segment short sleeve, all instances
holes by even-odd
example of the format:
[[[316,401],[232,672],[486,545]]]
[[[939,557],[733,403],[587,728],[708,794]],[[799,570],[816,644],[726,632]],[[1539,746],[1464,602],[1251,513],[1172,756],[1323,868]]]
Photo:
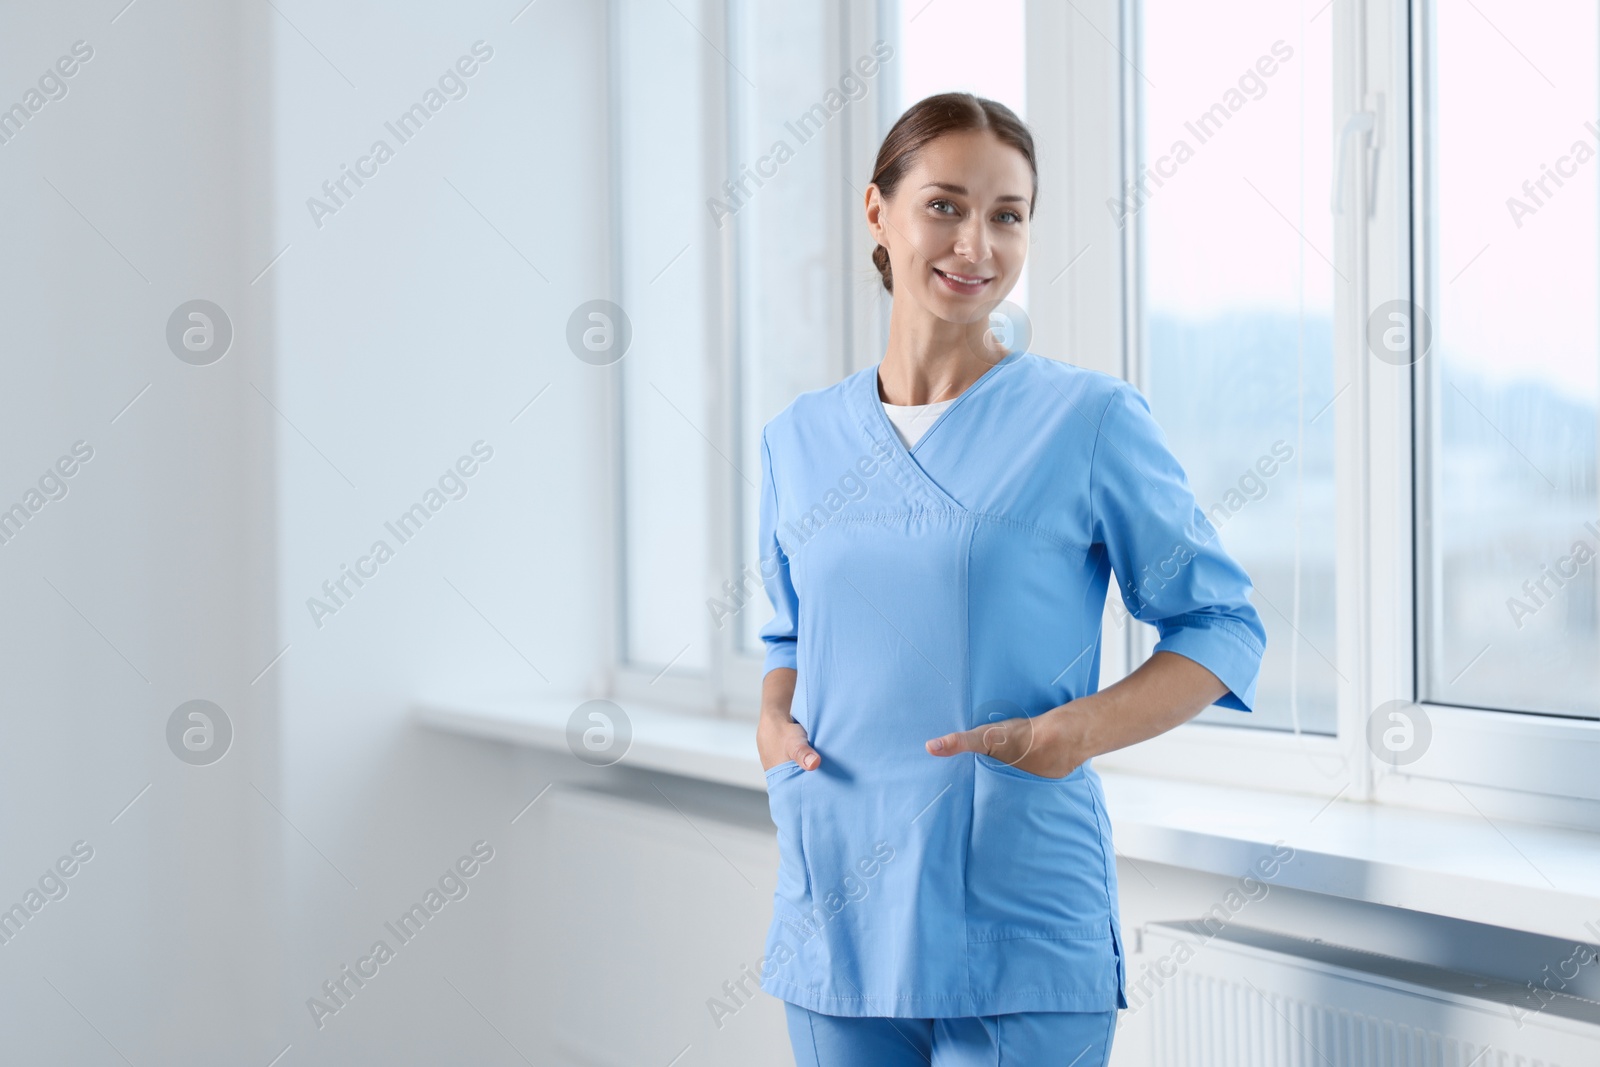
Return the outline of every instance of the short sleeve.
[[[781,667],[797,669],[797,636],[798,598],[791,580],[789,562],[777,538],[778,516],[776,491],[767,439],[763,430],[761,442],[762,478],[759,508],[759,567],[763,586],[774,610],[773,617],[759,630],[766,649],[762,673]]]
[[[1090,489],[1094,541],[1104,545],[1125,604],[1135,619],[1154,625],[1160,637],[1155,649],[1176,652],[1209,669],[1229,690],[1216,704],[1242,711],[1253,711],[1266,631],[1248,596],[1253,586],[1246,572],[1223,548],[1216,529],[1197,506],[1185,472],[1169,448],[1144,396],[1134,387],[1119,380],[1101,419],[1091,462]]]

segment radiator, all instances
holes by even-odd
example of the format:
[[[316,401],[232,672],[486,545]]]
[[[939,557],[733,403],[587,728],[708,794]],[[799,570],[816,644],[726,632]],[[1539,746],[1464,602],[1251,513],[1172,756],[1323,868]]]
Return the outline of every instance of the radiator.
[[[1238,926],[1209,927],[1195,921],[1145,925],[1139,965],[1128,968],[1129,1011],[1151,1013],[1153,1064],[1157,1067],[1600,1067],[1600,1003],[1549,992],[1537,997],[1528,987],[1357,950]]]

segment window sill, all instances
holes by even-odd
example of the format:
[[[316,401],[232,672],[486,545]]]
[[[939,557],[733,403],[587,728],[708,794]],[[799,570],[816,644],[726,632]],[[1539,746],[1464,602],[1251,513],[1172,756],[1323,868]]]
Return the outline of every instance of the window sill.
[[[1600,925],[1600,833],[1384,805],[1159,779],[1120,772],[1101,772],[1118,853],[1134,861],[1148,860],[1220,875],[1241,877],[1279,841],[1295,852],[1271,881],[1276,885],[1566,939],[1597,940],[1593,925]]]
[[[1600,924],[1600,834],[1475,817],[1161,779],[1118,771],[1101,771],[1119,855],[1133,863],[1149,861],[1230,877],[1242,877],[1280,842],[1295,854],[1279,865],[1275,885],[1568,939],[1595,938],[1583,924]],[[764,785],[751,721],[702,717],[629,703],[633,740],[623,764],[761,791]],[[565,752],[567,718],[578,702],[507,698],[477,702],[422,701],[413,709],[416,722],[435,730]]]
[[[764,791],[765,782],[756,745],[754,721],[700,716],[644,705],[627,699],[626,712],[632,732],[631,744],[619,764]],[[570,714],[583,700],[577,697],[560,700],[509,697],[470,701],[420,700],[413,709],[413,718],[422,725],[438,730],[569,753],[566,731]]]

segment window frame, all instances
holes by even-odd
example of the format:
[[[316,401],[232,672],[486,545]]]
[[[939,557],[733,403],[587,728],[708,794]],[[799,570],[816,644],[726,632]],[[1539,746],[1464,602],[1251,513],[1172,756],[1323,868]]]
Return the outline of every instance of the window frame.
[[[1142,111],[1136,60],[1121,58],[1139,56],[1143,6],[1140,0],[1100,0],[1079,5],[1045,35],[1030,34],[1031,47],[1040,49],[1040,63],[1029,63],[1030,78],[1051,49],[1065,47],[1070,55],[1084,58],[1054,94],[1036,94],[1030,79],[1030,101],[1045,95],[1062,113],[1034,117],[1059,129],[1079,130],[1072,143],[1071,162],[1075,232],[1064,236],[1071,247],[1104,242],[1115,248],[1115,274],[1122,290],[1110,323],[1099,334],[1114,338],[1115,361],[1095,361],[1081,345],[1062,345],[1069,361],[1120,375],[1143,389],[1146,369],[1142,365],[1143,213],[1134,213],[1132,224],[1119,230],[1107,220],[1104,199],[1138,171]],[[1366,792],[1367,761],[1354,749],[1357,679],[1352,677],[1337,694],[1336,735],[1301,734],[1209,722],[1188,724],[1136,746],[1096,757],[1096,767],[1155,776],[1335,797]],[[1363,491],[1342,444],[1353,435],[1358,405],[1339,403],[1333,411],[1340,451],[1336,466],[1339,527],[1335,563],[1338,574],[1348,573],[1360,544],[1348,504]],[[1103,648],[1102,687],[1112,684],[1143,659],[1138,628],[1117,625],[1119,615],[1108,608]],[[1351,366],[1351,285],[1335,283],[1335,382],[1349,382],[1361,369]],[[1336,659],[1345,664],[1361,634],[1351,625],[1346,582],[1338,583]],[[1335,258],[1349,277],[1350,212],[1336,240]],[[1107,114],[1076,116],[1074,101],[1088,97],[1108,100]],[[1344,26],[1335,28],[1336,83],[1340,65]],[[1115,65],[1088,61],[1097,49],[1109,54]],[[1095,314],[1091,299],[1078,302],[1083,314]],[[1106,92],[1106,80],[1114,80],[1115,92]],[[1029,13],[1047,4],[1033,0]],[[1119,42],[1115,49],[1107,46],[1113,34]]]
[[[1427,306],[1426,294],[1412,295],[1426,280],[1426,137],[1426,67],[1430,45],[1429,0],[1335,0],[1328,13],[1334,18],[1334,100],[1328,135],[1338,137],[1352,114],[1372,113],[1371,133],[1353,130],[1344,156],[1346,204],[1336,226],[1334,258],[1347,280],[1335,282],[1335,388],[1348,390],[1336,407],[1337,592],[1335,657],[1348,679],[1338,691],[1337,734],[1331,737],[1194,722],[1137,746],[1096,758],[1099,768],[1244,787],[1370,801],[1600,830],[1600,777],[1584,771],[1600,764],[1600,722],[1561,716],[1417,703],[1425,585],[1419,554],[1428,487],[1421,476],[1430,395],[1416,376],[1432,364],[1393,369],[1365,352],[1365,317],[1384,300],[1407,297]],[[1030,107],[1034,124],[1072,136],[1069,171],[1073,218],[1046,236],[1066,250],[1101,240],[1115,246],[1123,299],[1096,330],[1056,328],[1045,333],[1074,364],[1098,365],[1077,338],[1116,338],[1117,365],[1103,368],[1141,385],[1141,216],[1122,233],[1093,219],[1105,195],[1136,169],[1140,141],[1139,74],[1119,55],[1138,56],[1142,0],[1099,0],[1052,19],[1043,0],[1031,0],[1029,15],[1040,9],[1041,33],[1030,32]],[[1368,711],[1398,699],[1427,715],[1433,736],[1425,757],[1399,770],[1376,758],[1366,745]],[[1134,627],[1117,636],[1107,625],[1102,686],[1123,677],[1139,655]],[[1077,60],[1065,76],[1034,77],[1047,58],[1065,53]],[[1110,101],[1087,121],[1078,99]],[[1097,314],[1091,299],[1068,301],[1082,315]],[[1097,47],[1114,58],[1114,68],[1090,58]]]
[[[1600,721],[1417,702],[1427,576],[1419,565],[1429,487],[1420,475],[1431,415],[1420,367],[1392,368],[1364,352],[1366,315],[1389,298],[1426,299],[1427,215],[1426,125],[1431,0],[1332,0],[1335,111],[1327,135],[1338,137],[1352,115],[1373,114],[1372,132],[1351,131],[1343,154],[1345,205],[1336,226],[1334,258],[1346,280],[1335,281],[1336,481],[1336,659],[1347,678],[1338,691],[1335,736],[1194,722],[1145,743],[1095,759],[1105,769],[1242,787],[1443,810],[1600,830],[1600,777],[1584,771],[1600,764]],[[1046,195],[1034,223],[1034,349],[1140,383],[1141,219],[1119,231],[1104,208],[1105,196],[1134,171],[1139,142],[1138,75],[1124,56],[1138,54],[1142,0],[1081,0],[1073,5],[1027,0],[1027,93]],[[737,623],[705,631],[713,642],[710,671],[692,679],[625,662],[626,586],[620,377],[610,377],[614,560],[611,695],[701,714],[754,718],[759,702],[761,657],[738,650]],[[708,346],[707,436],[724,451],[739,447],[738,260],[734,226],[728,227],[711,259],[703,285],[715,343]],[[712,494],[706,584],[708,594],[742,567],[739,485],[725,461],[708,447]],[[1408,701],[1429,718],[1434,738],[1425,758],[1399,771],[1376,759],[1365,744],[1368,711],[1392,700]],[[839,313],[840,376],[871,364],[887,338],[887,304],[868,286],[849,284]],[[827,0],[841,70],[879,38],[899,46],[896,0]],[[827,132],[831,151],[853,175],[869,173],[877,142],[901,104],[886,85],[869,108],[847,109]],[[707,173],[725,174],[737,155],[732,72],[710,47],[702,57],[706,128],[724,131],[702,147]],[[854,192],[830,199],[831,253],[843,278],[855,278],[859,260]],[[1135,660],[1135,634],[1108,605],[1102,655],[1102,687],[1127,674]],[[738,0],[702,0],[699,29],[722,51],[730,49]],[[619,0],[610,0],[613,158],[619,86],[615,45]],[[766,611],[764,592],[755,589],[744,610]],[[621,263],[622,241],[613,233],[613,261]]]
[[[1380,799],[1398,799],[1465,784],[1512,792],[1515,796],[1503,799],[1504,810],[1520,817],[1600,828],[1600,777],[1591,770],[1600,764],[1600,721],[1571,716],[1419,702],[1431,725],[1433,738],[1429,753],[1404,776],[1379,763],[1376,768],[1375,792]],[[1433,307],[1428,202],[1432,173],[1425,134],[1430,106],[1434,0],[1392,1],[1405,18],[1407,75],[1408,127],[1423,134],[1410,138],[1409,224],[1406,234],[1417,292],[1409,297],[1424,308]],[[1412,500],[1415,534],[1411,548],[1416,577],[1407,608],[1414,614],[1411,699],[1419,697],[1427,643],[1433,639],[1428,613],[1421,608],[1435,593],[1424,541],[1433,528],[1418,517],[1428,514],[1433,488],[1424,453],[1436,440],[1435,390],[1421,376],[1435,374],[1436,361],[1426,358],[1411,366],[1412,432],[1403,443],[1412,449],[1415,486]],[[1423,789],[1407,778],[1421,779]]]
[[[692,714],[754,720],[759,712],[763,654],[739,647],[743,611],[770,612],[763,588],[751,581],[743,608],[720,628],[713,626],[708,608],[700,638],[710,642],[708,670],[691,676],[627,659],[627,543],[623,392],[620,374],[611,375],[608,400],[613,498],[611,555],[617,580],[611,595],[608,695]],[[740,259],[744,230],[756,217],[740,212],[719,230],[701,286],[708,317],[707,388],[700,413],[709,443],[705,453],[710,501],[704,582],[707,598],[722,596],[723,583],[747,575],[742,514],[746,495],[754,492],[722,456],[742,452],[742,388],[744,369],[739,356],[741,316],[747,313]],[[757,146],[743,144],[741,129],[743,36],[745,12],[740,0],[705,0],[684,10],[708,44],[699,55],[704,129],[720,131],[700,147],[704,173],[727,177]],[[871,85],[866,98],[840,111],[819,135],[827,140],[818,147],[864,184],[882,136],[898,111],[895,95],[886,81]],[[828,333],[838,340],[834,370],[838,378],[874,363],[887,338],[888,306],[876,289],[876,275],[860,284],[844,285]],[[881,38],[900,48],[895,0],[853,3],[848,0],[823,0],[833,69],[842,73]],[[822,204],[829,234],[827,256],[842,278],[855,278],[865,263],[855,192],[843,182]],[[610,0],[607,33],[611,64],[609,112],[613,158],[622,150],[617,140],[623,84],[618,44],[621,0]],[[619,235],[612,240],[613,262],[620,265],[626,253]],[[613,167],[612,208],[618,203],[617,172]]]
[[[607,696],[701,713],[719,707],[717,681],[722,674],[724,643],[708,625],[697,639],[712,638],[706,672],[689,675],[672,673],[671,665],[645,665],[628,658],[629,591],[626,445],[625,358],[607,367],[608,463],[611,485],[610,552],[615,580],[610,592],[608,669],[604,685]],[[706,317],[706,379],[711,397],[702,396],[696,415],[714,447],[704,450],[709,504],[707,549],[702,565],[709,574],[723,548],[726,502],[717,450],[728,447],[726,420],[717,417],[725,387],[724,366],[730,347],[728,309],[719,278],[726,273],[729,233],[724,229],[721,241],[707,253],[698,292]],[[622,218],[622,108],[631,74],[623,56],[623,0],[607,0],[607,33],[610,200],[613,221]],[[703,125],[706,130],[727,130],[727,109],[724,85],[706,56],[702,50],[697,64]],[[721,0],[703,0],[680,10],[709,40],[727,41],[726,4]],[[629,296],[624,283],[628,255],[620,225],[612,225],[610,298],[626,308]],[[728,147],[726,133],[698,144],[703,175],[727,173]]]

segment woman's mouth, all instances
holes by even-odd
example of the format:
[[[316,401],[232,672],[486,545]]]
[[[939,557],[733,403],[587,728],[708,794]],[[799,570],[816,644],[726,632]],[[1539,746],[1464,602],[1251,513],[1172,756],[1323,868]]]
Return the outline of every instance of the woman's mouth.
[[[939,276],[946,286],[953,291],[963,295],[971,295],[979,293],[993,278],[965,275],[942,271],[937,268],[932,268],[935,274]]]

